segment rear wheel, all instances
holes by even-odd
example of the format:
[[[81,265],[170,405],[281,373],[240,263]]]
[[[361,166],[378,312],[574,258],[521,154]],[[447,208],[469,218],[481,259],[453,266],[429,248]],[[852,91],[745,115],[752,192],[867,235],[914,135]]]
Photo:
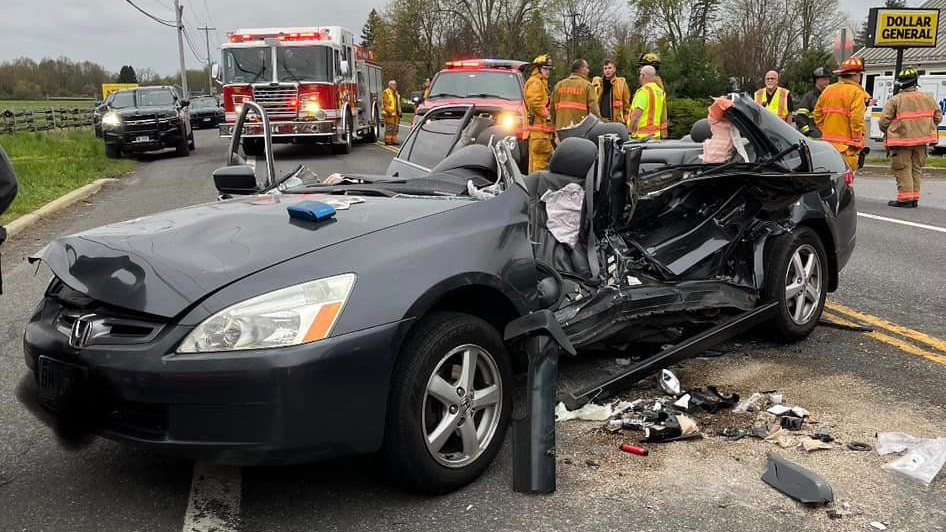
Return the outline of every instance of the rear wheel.
[[[190,156],[190,150],[187,136],[183,131],[176,145],[176,154],[179,156]]]
[[[105,151],[106,157],[112,159],[116,159],[121,158],[122,152],[120,145],[109,143],[105,143]]]
[[[822,313],[827,292],[828,281],[827,256],[822,242],[813,230],[804,227],[774,238],[767,250],[765,300],[778,302],[778,313],[770,324],[772,334],[776,339],[791,342],[798,341],[808,336],[817,325]]]
[[[193,151],[196,147],[193,130],[191,130],[188,140],[188,148]]]
[[[366,141],[372,143],[376,142],[381,136],[380,118],[375,107],[372,110],[371,122],[372,120],[371,126],[368,131],[365,138]]]
[[[349,110],[346,114],[346,130],[344,136],[343,143],[335,144],[333,146],[335,153],[342,154],[349,154],[352,150],[353,126],[352,116]]]
[[[415,490],[430,493],[445,493],[458,489],[479,477],[495,458],[502,444],[509,422],[512,404],[512,372],[504,344],[495,329],[482,319],[465,314],[444,312],[430,315],[422,321],[401,352],[392,380],[384,448],[388,464],[395,479]]]
[[[263,155],[264,149],[264,140],[259,138],[246,138],[242,140],[243,151],[246,156],[259,156]]]

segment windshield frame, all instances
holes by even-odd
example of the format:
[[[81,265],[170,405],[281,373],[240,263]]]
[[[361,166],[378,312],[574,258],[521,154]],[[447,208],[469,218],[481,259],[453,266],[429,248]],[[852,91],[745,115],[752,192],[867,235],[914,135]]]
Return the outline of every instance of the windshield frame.
[[[137,105],[137,94],[136,96],[137,89],[132,89],[126,90],[117,91],[108,96],[112,99],[108,103],[108,107],[112,109],[122,109],[135,108]],[[130,105],[126,105],[127,102],[121,102],[122,106],[116,104],[120,98],[124,98],[129,94],[131,100]]]
[[[333,47],[325,45],[314,45],[308,44],[285,44],[275,47],[276,53],[276,70],[275,74],[279,82],[298,82],[321,83],[330,83],[334,81],[336,73],[334,68]],[[312,75],[308,72],[301,70],[295,65],[288,67],[285,55],[290,52],[295,55],[297,50],[303,49],[314,54],[319,52],[323,54],[324,65],[316,65],[316,68],[325,67],[321,76]]]
[[[229,46],[223,49],[221,53],[221,60],[222,82],[226,84],[247,84],[272,81],[274,74],[274,47],[252,43],[247,45]],[[237,56],[248,52],[266,52],[260,55],[263,59],[262,68],[258,71],[254,70],[252,64],[244,64],[248,58]],[[235,80],[238,73],[245,74],[246,79]],[[232,65],[228,65],[228,60],[233,61]]]
[[[492,98],[514,101],[523,101],[524,97],[521,77],[517,72],[502,70],[444,70],[437,74],[431,84],[428,100],[434,100],[440,98]],[[490,91],[490,80],[484,79],[488,77],[510,76],[516,87],[514,93],[504,93],[500,91]],[[469,90],[460,90],[449,86],[438,89],[438,84],[447,80],[448,76],[452,78],[464,76],[469,77],[477,77],[478,79],[470,83]]]
[[[175,105],[177,98],[171,91],[165,88],[141,88],[136,90],[135,101],[136,99],[136,107],[167,107]],[[163,102],[159,103],[144,103],[142,97],[146,93],[163,93],[169,96],[170,101],[166,103]]]

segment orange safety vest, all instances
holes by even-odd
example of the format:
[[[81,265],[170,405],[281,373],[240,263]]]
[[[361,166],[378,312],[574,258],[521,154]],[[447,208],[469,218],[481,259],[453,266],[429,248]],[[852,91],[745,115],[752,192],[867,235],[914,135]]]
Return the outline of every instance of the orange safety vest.
[[[826,87],[819,98],[814,110],[815,123],[822,132],[821,140],[831,142],[841,151],[841,146],[848,146],[858,149],[864,148],[866,100],[871,98],[858,83],[845,79]]]
[[[630,110],[630,90],[624,77],[615,76],[612,80],[611,103],[612,112],[610,121],[624,123],[629,116]],[[594,77],[592,81],[592,85],[599,100],[599,107],[603,108],[608,103],[600,100],[603,93],[604,78],[600,77]]]
[[[400,106],[400,95],[389,87],[383,91],[383,108],[382,110],[384,115],[390,117],[400,117],[402,114]]]
[[[755,92],[754,98],[755,102],[762,106],[783,120],[787,121],[789,114],[788,105],[790,94],[788,90],[778,86],[773,96],[767,106],[765,103],[766,88],[764,87]]]

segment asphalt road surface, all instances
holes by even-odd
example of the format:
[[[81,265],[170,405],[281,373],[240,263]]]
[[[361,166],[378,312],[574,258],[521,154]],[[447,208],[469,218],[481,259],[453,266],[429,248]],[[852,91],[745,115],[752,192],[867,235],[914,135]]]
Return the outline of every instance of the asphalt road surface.
[[[76,449],[66,449],[15,399],[13,390],[26,371],[22,358],[22,329],[48,280],[48,271],[28,265],[25,258],[59,235],[214,199],[211,171],[224,164],[225,147],[212,130],[197,135],[198,150],[186,159],[167,154],[148,156],[135,172],[87,201],[20,234],[3,249],[4,294],[0,298],[0,531],[170,531],[438,530],[447,531],[518,530],[660,530],[869,530],[870,521],[886,522],[891,530],[946,530],[946,472],[929,487],[880,468],[891,458],[846,450],[843,443],[856,440],[874,443],[875,432],[900,431],[923,437],[946,437],[946,322],[946,209],[946,181],[927,181],[922,208],[911,211],[886,207],[894,189],[891,178],[860,178],[856,185],[860,213],[857,250],[828,306],[829,319],[837,323],[867,323],[875,328],[870,334],[820,326],[807,341],[786,347],[750,334],[722,347],[720,356],[692,360],[674,369],[687,389],[713,384],[744,395],[757,391],[779,390],[787,402],[809,409],[817,426],[828,427],[839,443],[833,449],[812,453],[747,438],[729,443],[714,432],[738,422],[729,416],[701,417],[706,439],[653,446],[647,458],[617,452],[615,444],[635,437],[602,433],[599,423],[577,421],[558,424],[558,491],[552,496],[527,496],[511,492],[511,445],[508,440],[496,463],[472,486],[444,497],[422,497],[403,492],[384,475],[382,463],[370,456],[292,467],[232,468],[184,461],[98,439]],[[822,475],[833,485],[840,519],[829,519],[824,508],[799,505],[761,482],[768,453],[777,453]],[[292,145],[275,149],[279,174],[302,162],[321,176],[336,171],[382,174],[393,154],[380,145],[357,145],[351,155],[338,156]],[[569,390],[603,372],[619,369],[616,353],[564,363],[561,387]],[[654,383],[643,382],[628,397],[655,397]]]

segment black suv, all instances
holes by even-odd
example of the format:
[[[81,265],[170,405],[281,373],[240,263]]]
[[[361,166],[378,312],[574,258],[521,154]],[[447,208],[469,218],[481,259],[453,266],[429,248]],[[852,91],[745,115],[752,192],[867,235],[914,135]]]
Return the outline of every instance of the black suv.
[[[198,97],[193,97],[190,101],[189,111],[192,126],[197,129],[210,128],[216,128],[220,123],[224,122],[225,114],[223,109],[215,97],[209,96],[202,96]]]
[[[107,108],[102,115],[101,124],[106,150],[106,155],[111,158],[119,158],[123,153],[137,153],[173,147],[178,155],[187,156],[195,147],[193,132],[190,121],[189,104],[188,100],[180,98],[172,88],[163,86],[156,86],[116,91],[105,104]]]

